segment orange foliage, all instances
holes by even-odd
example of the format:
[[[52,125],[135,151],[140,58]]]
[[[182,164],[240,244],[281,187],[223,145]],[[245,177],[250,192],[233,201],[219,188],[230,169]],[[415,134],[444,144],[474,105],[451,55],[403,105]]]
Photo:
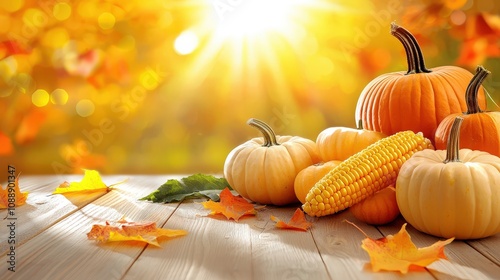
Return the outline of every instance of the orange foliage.
[[[0,130],[0,156],[6,156],[11,155],[14,151],[14,150],[11,139],[2,132]]]
[[[362,242],[362,248],[369,253],[372,269],[377,272],[381,270],[394,271],[398,271],[404,274],[411,270],[417,270],[420,268],[425,267],[440,259],[447,259],[444,253],[444,246],[451,243],[455,238],[451,238],[444,241],[438,241],[428,247],[422,248],[417,248],[411,240],[410,236],[406,230],[406,222],[397,234],[388,236],[378,239],[373,239],[367,236]]]
[[[286,229],[298,230],[303,231],[307,231],[312,225],[312,223],[308,222],[305,218],[303,211],[299,208],[298,207],[294,213],[294,214],[289,222],[287,223],[280,220],[276,217],[271,215],[271,220],[275,221],[277,225],[275,225],[277,228]]]
[[[122,218],[113,225],[106,221],[105,225],[93,225],[91,231],[87,234],[88,240],[95,240],[101,242],[133,241],[144,242],[159,247],[158,238],[171,238],[186,235],[188,231],[182,230],[177,230],[157,228],[156,223],[148,221],[144,222],[129,222]]]
[[[14,183],[15,187],[14,186],[15,194],[15,206],[20,206],[25,204],[28,196],[28,192],[22,192],[20,191],[19,182],[19,176],[15,179]],[[7,209],[9,204],[9,190],[8,185],[4,190],[0,184],[0,209]]]
[[[221,191],[220,198],[220,202],[215,202],[211,200],[206,202],[202,202],[202,204],[206,209],[210,209],[212,212],[208,215],[215,215],[220,214],[224,215],[228,219],[232,219],[238,221],[242,217],[248,215],[255,215],[256,213],[254,206],[245,199],[239,196],[234,196],[227,187]]]

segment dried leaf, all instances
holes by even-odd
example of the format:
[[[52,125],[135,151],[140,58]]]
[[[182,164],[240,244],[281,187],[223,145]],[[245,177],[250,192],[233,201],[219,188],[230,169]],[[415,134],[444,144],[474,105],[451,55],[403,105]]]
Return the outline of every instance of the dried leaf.
[[[14,199],[15,197],[15,206],[20,206],[25,204],[28,196],[28,192],[22,192],[20,191],[19,182],[19,175],[15,178],[14,183],[14,192],[10,191],[8,186],[4,189],[0,184],[0,209],[5,209],[9,208],[9,193],[11,193],[15,193]],[[11,195],[11,201],[12,199],[12,194]]]
[[[104,225],[93,225],[91,231],[87,234],[88,240],[94,240],[102,242],[138,241],[147,243],[159,247],[158,238],[171,238],[186,235],[188,231],[182,230],[177,230],[157,228],[155,222],[129,222],[123,219],[116,222],[116,225],[112,225],[108,222]]]
[[[101,177],[97,171],[93,170],[84,170],[85,172],[83,179],[79,182],[63,182],[52,194],[58,194],[80,192],[108,191],[109,191],[111,187],[118,184],[123,183],[123,181],[112,185],[108,186],[103,182]]]
[[[207,209],[213,210],[209,215],[223,214],[227,219],[233,219],[237,222],[242,216],[249,215],[255,215],[256,211],[253,205],[243,198],[239,196],[234,196],[228,188],[226,188],[220,192],[220,202],[216,202],[212,200],[206,202],[202,202],[202,205]]]
[[[276,222],[276,228],[297,230],[306,231],[312,226],[312,223],[308,222],[305,218],[305,216],[303,212],[300,208],[297,208],[294,214],[291,219],[288,223],[282,221],[276,217],[272,215],[271,215],[270,219]]]
[[[405,275],[410,270],[425,267],[440,259],[447,259],[444,253],[444,246],[452,242],[455,238],[451,238],[443,241],[438,241],[430,246],[423,248],[417,248],[411,240],[410,236],[406,230],[406,222],[397,234],[384,237],[379,239],[365,238],[362,242],[362,248],[368,252],[373,271],[385,270],[390,271],[399,271]]]

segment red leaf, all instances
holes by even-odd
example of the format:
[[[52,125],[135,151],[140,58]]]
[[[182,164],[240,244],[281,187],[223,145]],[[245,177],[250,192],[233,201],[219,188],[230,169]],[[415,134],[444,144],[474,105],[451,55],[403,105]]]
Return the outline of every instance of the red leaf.
[[[211,200],[206,202],[202,202],[202,205],[206,208],[212,210],[212,211],[209,215],[223,214],[227,219],[232,219],[238,221],[242,216],[249,215],[255,215],[256,211],[253,205],[243,198],[239,196],[234,196],[227,187],[220,192],[220,202],[215,202]]]

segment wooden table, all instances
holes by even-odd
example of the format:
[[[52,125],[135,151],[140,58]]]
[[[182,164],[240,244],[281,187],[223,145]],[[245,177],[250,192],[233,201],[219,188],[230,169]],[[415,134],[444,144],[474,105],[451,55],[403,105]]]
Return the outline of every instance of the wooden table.
[[[270,218],[271,214],[287,221],[299,205],[281,208],[268,206],[258,212],[257,216],[245,218],[237,222],[223,218],[207,217],[208,211],[197,201],[190,200],[181,203],[157,204],[137,200],[153,191],[169,179],[181,176],[104,176],[105,183],[109,185],[128,178],[126,182],[107,193],[96,193],[89,195],[50,195],[62,180],[80,181],[81,176],[20,176],[21,188],[30,192],[26,205],[16,208],[16,225],[15,272],[9,271],[8,220],[2,219],[0,229],[1,279],[226,279],[407,279],[500,279],[500,234],[486,239],[471,241],[455,241],[444,248],[449,260],[441,260],[432,264],[425,270],[404,275],[396,272],[372,272],[368,255],[360,246],[364,235],[343,220],[355,221],[368,235],[374,238],[397,233],[405,221],[401,218],[386,226],[374,227],[355,220],[348,211],[322,218],[307,218],[314,223],[312,229],[306,232],[276,229]],[[136,244],[109,243],[103,244],[88,240],[86,236],[93,224],[119,220],[124,215],[132,221],[155,221],[160,227],[187,230],[189,235],[160,242],[161,248]],[[418,247],[427,246],[440,239],[418,232],[409,225],[407,229]],[[0,210],[0,216],[7,216],[6,210]]]

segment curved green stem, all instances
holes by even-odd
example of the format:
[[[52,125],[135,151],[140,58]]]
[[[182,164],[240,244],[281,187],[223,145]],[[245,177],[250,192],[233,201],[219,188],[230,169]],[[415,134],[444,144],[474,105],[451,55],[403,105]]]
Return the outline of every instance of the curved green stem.
[[[456,117],[452,125],[448,139],[446,153],[446,157],[444,161],[443,160],[444,163],[455,162],[460,162],[459,153],[460,128],[463,121],[463,117]]]
[[[482,66],[477,66],[475,74],[471,80],[466,90],[465,98],[466,98],[467,111],[466,114],[470,114],[481,113],[482,111],[479,106],[478,101],[478,91],[484,80],[491,72],[487,70]]]
[[[418,43],[416,39],[409,31],[393,22],[391,25],[391,34],[394,36],[402,43],[406,53],[408,66],[408,70],[407,74],[424,73],[428,73],[433,71],[426,68],[425,65],[423,54]]]
[[[262,121],[254,118],[252,118],[247,121],[247,124],[252,126],[256,128],[262,132],[264,139],[264,143],[262,146],[268,147],[276,145],[280,145],[277,141],[275,132],[273,130],[269,125]]]

